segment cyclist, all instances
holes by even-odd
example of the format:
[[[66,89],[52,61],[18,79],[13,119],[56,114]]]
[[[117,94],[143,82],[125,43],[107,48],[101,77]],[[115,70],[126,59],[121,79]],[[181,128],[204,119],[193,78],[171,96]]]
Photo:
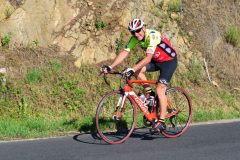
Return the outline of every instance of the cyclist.
[[[157,132],[167,129],[164,121],[165,115],[167,112],[167,98],[165,94],[167,87],[168,86],[172,76],[177,67],[177,56],[176,51],[173,47],[169,40],[163,35],[159,32],[155,30],[145,28],[145,24],[141,19],[135,18],[130,21],[128,25],[128,29],[132,35],[129,41],[124,50],[119,53],[116,57],[111,65],[105,65],[100,68],[101,72],[107,73],[111,71],[115,67],[119,64],[127,57],[129,53],[135,46],[139,46],[144,49],[146,53],[146,57],[141,60],[135,64],[132,68],[127,68],[123,73],[129,77],[134,75],[137,79],[147,80],[146,76],[145,76],[144,72],[160,71],[160,74],[156,88],[156,92],[160,101],[160,118],[155,124],[153,131]],[[146,93],[153,93],[153,92],[150,86],[146,84],[142,84]]]

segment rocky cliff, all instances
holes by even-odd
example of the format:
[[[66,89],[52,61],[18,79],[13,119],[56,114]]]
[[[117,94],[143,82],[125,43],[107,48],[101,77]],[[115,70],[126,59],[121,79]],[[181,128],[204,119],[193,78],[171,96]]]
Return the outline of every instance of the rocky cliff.
[[[10,34],[12,39],[10,44],[12,47],[21,46],[28,46],[33,44],[33,43],[41,46],[58,45],[63,54],[72,54],[77,58],[75,64],[79,67],[83,63],[97,63],[115,56],[116,40],[120,35],[122,33],[127,34],[127,24],[130,19],[134,17],[139,17],[143,19],[150,28],[162,29],[168,37],[172,39],[173,43],[183,51],[185,47],[184,40],[179,34],[178,24],[174,21],[168,21],[165,25],[161,22],[167,15],[167,0],[161,1],[137,0],[128,1],[126,0],[70,0],[43,0],[39,1],[35,0],[0,0],[0,34],[3,38],[6,34]],[[179,19],[178,14],[171,16],[175,19]],[[162,12],[158,7],[162,7]]]

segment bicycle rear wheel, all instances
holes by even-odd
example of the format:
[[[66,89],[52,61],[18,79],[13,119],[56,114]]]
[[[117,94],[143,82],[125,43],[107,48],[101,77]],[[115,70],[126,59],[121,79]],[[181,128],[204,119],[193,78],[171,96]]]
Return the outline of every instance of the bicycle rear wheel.
[[[96,124],[97,130],[101,138],[106,142],[110,144],[118,144],[123,142],[127,140],[133,131],[135,126],[135,120],[136,114],[134,105],[131,100],[130,98],[124,96],[124,95],[125,94],[120,91],[115,91],[108,94],[104,97],[103,98],[99,104],[96,113]]]
[[[168,101],[168,113],[169,117],[166,118],[165,121],[167,127],[166,130],[162,131],[162,134],[167,137],[170,138],[175,138],[180,136],[188,129],[192,119],[192,105],[191,100],[187,92],[184,90],[180,88],[170,88],[168,89],[167,89],[166,93]]]

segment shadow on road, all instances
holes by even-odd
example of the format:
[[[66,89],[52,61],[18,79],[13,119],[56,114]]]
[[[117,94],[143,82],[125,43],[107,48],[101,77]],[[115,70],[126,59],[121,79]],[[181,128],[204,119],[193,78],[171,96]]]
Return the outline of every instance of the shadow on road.
[[[82,127],[78,129],[80,130],[78,131],[83,132],[73,136],[73,138],[74,140],[79,142],[88,144],[103,145],[109,145],[104,141],[103,141],[99,135],[97,133],[95,121],[95,118],[92,118],[92,124],[88,124],[81,126]],[[156,135],[151,135],[148,128],[136,128],[130,137],[130,139],[136,138],[142,140],[153,140],[159,138],[166,138],[160,134]]]
[[[86,124],[82,126],[80,126],[82,127],[78,129],[80,130],[78,131],[83,132],[73,136],[73,139],[76,141],[83,143],[91,144],[102,145],[106,145],[107,143],[101,139],[97,133],[95,119],[95,118],[96,117],[92,118],[92,124]]]
[[[101,139],[101,138],[97,133],[96,131],[89,131],[91,132],[80,133],[76,135],[73,136],[73,138],[74,140],[82,143],[98,145],[110,145]],[[160,135],[151,135],[148,131],[148,129],[144,128],[137,128],[139,129],[135,129],[131,136],[129,140],[133,139],[146,140],[154,140],[160,138],[165,138],[164,136]]]
[[[86,133],[81,133],[73,136],[73,139],[76,141],[83,143],[89,144],[102,145],[107,145],[107,143],[100,138],[97,133],[94,133],[88,132]]]
[[[165,137],[164,136],[160,134],[156,134],[154,135],[150,134],[149,129],[147,128],[136,128],[130,137],[131,138],[137,138],[141,140],[152,140],[160,138],[167,138]]]

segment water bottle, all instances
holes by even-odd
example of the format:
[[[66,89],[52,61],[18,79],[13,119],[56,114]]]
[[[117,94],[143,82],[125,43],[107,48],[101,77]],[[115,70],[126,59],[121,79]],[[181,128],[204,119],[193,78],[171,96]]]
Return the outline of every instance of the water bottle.
[[[145,95],[143,93],[139,93],[138,96],[141,100],[141,101],[145,103],[146,99]]]
[[[152,91],[147,99],[147,104],[149,112],[153,112],[155,107],[156,107],[155,95],[154,91],[153,93]]]
[[[150,107],[154,106],[155,103],[154,96],[149,96],[149,98],[147,99],[149,103],[148,104],[149,108]]]

